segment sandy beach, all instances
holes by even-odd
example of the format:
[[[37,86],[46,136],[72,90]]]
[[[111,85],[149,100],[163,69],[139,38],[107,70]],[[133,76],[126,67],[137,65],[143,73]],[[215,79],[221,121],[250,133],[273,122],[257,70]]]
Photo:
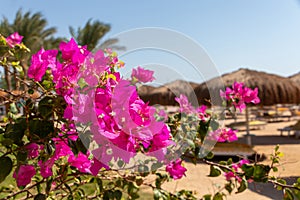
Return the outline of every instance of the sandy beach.
[[[296,139],[292,134],[289,138],[285,132],[283,136],[280,136],[280,132],[276,129],[285,127],[296,123],[297,119],[292,119],[289,121],[267,123],[264,128],[257,130],[251,130],[253,149],[259,154],[263,154],[267,157],[260,163],[271,163],[269,158],[277,144],[281,145],[279,150],[285,154],[282,158],[278,167],[279,170],[273,175],[286,179],[288,183],[296,179],[295,177],[300,177],[300,139]],[[218,192],[224,184],[224,177],[221,176],[214,178],[207,177],[209,170],[209,166],[201,164],[195,165],[186,161],[184,166],[188,169],[185,177],[180,180],[170,182],[165,184],[164,188],[174,192],[183,189],[189,189],[194,191],[200,197],[205,194]],[[272,184],[249,183],[249,189],[240,194],[235,194],[235,190],[231,195],[226,196],[228,200],[253,199],[259,200],[274,199],[282,199],[282,191],[278,191],[274,189]],[[239,141],[237,142],[246,143],[245,135],[245,131],[241,131],[238,133]],[[226,120],[226,124],[231,123],[231,120]]]

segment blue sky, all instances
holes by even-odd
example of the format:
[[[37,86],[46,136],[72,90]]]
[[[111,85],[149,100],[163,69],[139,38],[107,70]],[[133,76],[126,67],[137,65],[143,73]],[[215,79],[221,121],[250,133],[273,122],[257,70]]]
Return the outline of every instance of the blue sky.
[[[145,1],[136,0],[124,1],[109,1],[91,0],[85,1],[63,0],[59,1],[55,0],[48,1],[34,0],[2,0],[0,14],[12,20],[17,10],[22,7],[24,11],[41,12],[48,21],[50,26],[57,27],[59,36],[65,36],[70,37],[68,30],[69,26],[77,27],[85,24],[88,19],[94,19],[111,24],[112,28],[107,37],[113,36],[121,32],[136,28],[149,27],[157,27],[166,28],[177,31],[189,37],[199,43],[206,51],[215,64],[217,69],[221,74],[233,71],[243,67],[269,72],[285,76],[291,75],[300,71],[300,1],[292,0],[232,0],[228,1],[224,0],[202,1],[198,0],[184,1],[169,0],[161,1],[157,0]],[[167,58],[171,58],[170,55],[159,54],[148,51],[126,57],[130,65],[150,63],[156,63]],[[180,72],[185,73],[185,77],[193,81],[200,82],[193,72],[185,69],[183,61],[173,59],[168,63],[163,63],[175,68]]]

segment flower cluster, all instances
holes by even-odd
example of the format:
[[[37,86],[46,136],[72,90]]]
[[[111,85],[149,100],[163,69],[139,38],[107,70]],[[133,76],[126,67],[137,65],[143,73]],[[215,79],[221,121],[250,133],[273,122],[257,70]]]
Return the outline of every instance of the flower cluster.
[[[230,105],[233,104],[235,108],[239,109],[241,113],[246,107],[246,103],[251,103],[256,104],[260,103],[260,100],[258,96],[258,88],[256,88],[253,90],[250,88],[244,86],[244,83],[242,83],[234,82],[234,85],[233,83],[232,88],[228,87],[226,89],[224,93],[224,91],[220,91],[220,95],[228,101]]]
[[[237,133],[237,130],[234,130],[230,128],[224,127],[225,128],[220,128],[216,130],[209,133],[208,135],[212,141],[213,140],[220,142],[232,142],[238,140],[236,133]]]
[[[179,110],[181,113],[190,114],[196,115],[199,119],[203,121],[207,121],[210,117],[210,116],[207,112],[207,107],[204,105],[202,105],[196,108],[192,106],[188,99],[188,97],[182,94],[181,93],[179,97],[175,97],[175,102],[176,100],[179,104],[180,108]]]
[[[33,78],[36,81],[41,81],[45,73],[48,68],[55,68],[56,64],[56,56],[58,52],[57,50],[46,50],[46,52],[43,48],[31,57],[31,65],[28,70],[28,76],[29,78]]]
[[[18,34],[20,33],[16,32],[10,35],[6,38],[6,41],[9,46],[9,47],[13,48],[15,45],[20,44],[21,44],[23,38],[24,37]]]
[[[132,72],[131,77],[133,82],[139,82],[144,83],[151,82],[156,79],[153,76],[154,72],[153,71],[144,69],[139,66],[138,67],[137,69],[133,69]]]
[[[63,60],[61,63],[56,57],[59,51],[53,50],[46,50],[42,49],[32,56],[31,65],[28,71],[28,76],[36,81],[42,81],[46,71],[51,70],[54,85],[57,94],[63,96],[67,106],[64,112],[64,117],[69,122],[61,124],[61,133],[56,137],[52,138],[55,148],[53,155],[46,160],[40,161],[38,163],[41,176],[45,178],[53,175],[52,169],[55,163],[59,160],[66,158],[70,166],[74,167],[79,171],[83,173],[89,173],[96,175],[102,167],[108,169],[111,161],[120,159],[127,163],[140,151],[145,154],[156,158],[160,161],[164,161],[167,151],[167,147],[174,144],[169,128],[164,122],[156,120],[155,116],[156,112],[155,108],[150,106],[146,103],[138,96],[136,88],[133,84],[139,82],[146,82],[154,80],[153,71],[143,69],[140,67],[132,70],[132,80],[124,80],[116,69],[125,65],[117,59],[117,55],[109,50],[105,52],[99,51],[94,54],[88,51],[86,47],[78,46],[73,38],[69,42],[61,42],[59,47]],[[75,154],[69,145],[69,141],[75,141],[79,138],[76,130],[75,124],[89,124],[92,139],[97,143],[97,147],[86,153],[81,152]],[[38,156],[38,145],[31,144],[27,146],[29,157],[33,158]],[[15,172],[17,179],[25,178],[27,184],[32,176],[22,176],[20,169]]]
[[[225,171],[224,175],[227,181],[229,181],[233,179],[233,180],[237,180],[239,182],[243,181],[242,180],[240,176],[239,177],[237,173],[242,172],[242,169],[241,169],[244,164],[248,164],[250,163],[249,160],[245,159],[240,160],[238,163],[236,163],[232,164],[231,167],[232,167],[232,171],[226,172]]]
[[[178,159],[177,160],[170,163],[166,166],[166,170],[174,180],[179,179],[180,179],[186,174],[184,173],[188,170],[186,168],[182,166],[182,160]]]

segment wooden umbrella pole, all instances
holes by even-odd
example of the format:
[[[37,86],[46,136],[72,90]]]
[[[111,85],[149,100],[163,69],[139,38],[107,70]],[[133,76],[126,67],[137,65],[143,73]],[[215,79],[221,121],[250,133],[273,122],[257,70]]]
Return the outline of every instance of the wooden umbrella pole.
[[[245,113],[246,117],[246,136],[247,144],[251,146],[252,145],[250,132],[249,127],[249,113],[248,106],[246,106],[246,115]]]

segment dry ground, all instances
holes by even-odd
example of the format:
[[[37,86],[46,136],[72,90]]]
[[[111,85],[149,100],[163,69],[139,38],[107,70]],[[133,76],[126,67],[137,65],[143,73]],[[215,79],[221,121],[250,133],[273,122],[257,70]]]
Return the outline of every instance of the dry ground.
[[[300,177],[300,139],[296,139],[295,137],[280,136],[280,132],[276,129],[295,124],[295,119],[287,122],[276,122],[268,123],[264,129],[258,130],[251,130],[253,146],[253,148],[258,154],[263,154],[268,158],[261,162],[264,163],[270,163],[269,157],[272,153],[276,145],[280,143],[280,151],[284,153],[279,170],[275,175],[286,178],[290,180],[295,180],[295,177]],[[224,177],[211,178],[207,177],[210,168],[206,165],[195,165],[187,162],[184,166],[188,169],[185,177],[180,180],[165,184],[165,188],[171,191],[176,191],[182,189],[190,189],[196,191],[199,196],[209,193],[213,193],[219,190],[223,185]],[[248,189],[244,192],[240,194],[233,194],[227,197],[228,200],[244,200],[253,199],[257,200],[274,199],[282,199],[282,193],[273,188],[272,184],[250,184]],[[245,131],[238,132],[239,142],[245,142]],[[231,121],[227,119],[226,123],[230,123]]]

